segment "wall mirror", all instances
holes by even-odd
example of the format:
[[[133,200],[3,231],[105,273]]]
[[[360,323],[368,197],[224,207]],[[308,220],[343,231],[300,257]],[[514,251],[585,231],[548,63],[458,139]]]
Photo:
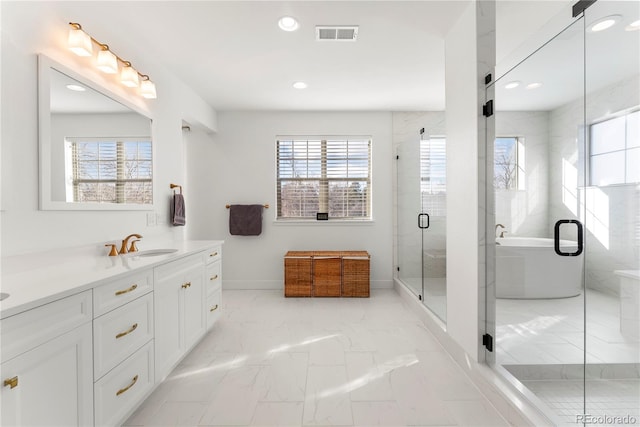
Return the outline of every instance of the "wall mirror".
[[[41,54],[38,59],[39,85],[39,128],[40,210],[151,210],[153,206],[153,145],[151,135],[151,120],[145,112],[97,84]]]

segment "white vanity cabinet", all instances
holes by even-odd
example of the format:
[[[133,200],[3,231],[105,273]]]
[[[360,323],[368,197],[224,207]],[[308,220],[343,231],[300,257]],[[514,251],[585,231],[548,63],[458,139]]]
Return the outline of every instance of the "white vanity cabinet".
[[[2,386],[0,395],[1,407],[1,425],[6,426],[22,425],[26,426],[45,425],[83,426],[93,425],[93,388],[92,331],[91,322],[92,316],[91,289],[0,320],[0,329],[2,346],[0,371]]]
[[[205,302],[205,289],[204,285],[205,265],[202,254],[196,254],[165,264],[154,269],[155,286],[154,296],[155,318],[155,344],[156,376],[158,380],[164,379],[175,365],[206,331]]]
[[[222,254],[222,248],[218,246],[206,252],[204,258],[206,266],[205,275],[206,303],[205,308],[207,329],[210,329],[220,317],[222,300],[222,264],[221,260]]]

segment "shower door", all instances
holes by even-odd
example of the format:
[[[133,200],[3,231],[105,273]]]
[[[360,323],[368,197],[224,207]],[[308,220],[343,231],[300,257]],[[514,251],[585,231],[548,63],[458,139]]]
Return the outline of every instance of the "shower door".
[[[398,225],[398,277],[441,321],[446,321],[446,142],[444,136],[430,135],[422,129],[420,134],[400,144],[397,151]]]
[[[640,155],[640,1],[599,1],[584,11],[585,37],[585,69],[586,105],[585,130],[586,186],[580,190],[579,198],[584,205],[586,280],[586,356],[585,413],[591,417],[591,423],[640,425]]]
[[[494,293],[487,295],[488,301],[495,301],[495,357],[495,362],[532,392],[545,405],[548,416],[558,425],[575,425],[578,416],[584,414],[585,314],[584,250],[586,243],[583,226],[585,207],[579,192],[586,186],[584,64],[584,23],[580,17],[559,34],[495,82],[489,92],[494,92],[495,120],[495,140],[489,144],[491,164],[487,164],[489,189],[494,195],[495,228],[489,227],[487,238],[495,249],[495,288],[488,286]]]

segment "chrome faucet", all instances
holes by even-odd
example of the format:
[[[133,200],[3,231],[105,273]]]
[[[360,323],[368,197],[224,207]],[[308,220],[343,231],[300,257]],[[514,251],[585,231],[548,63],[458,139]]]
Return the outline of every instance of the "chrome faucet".
[[[495,229],[495,234],[497,234],[498,227],[499,227],[503,230],[500,233],[499,237],[502,238],[504,238],[504,233],[507,232],[504,225],[500,224],[496,224]]]
[[[128,236],[124,239],[122,240],[122,244],[120,249],[119,254],[125,254],[129,252],[133,252],[137,251],[137,248],[134,243],[131,244],[131,248],[127,250],[127,245],[130,238],[134,237],[138,239],[142,238],[142,236],[138,234],[135,233]]]

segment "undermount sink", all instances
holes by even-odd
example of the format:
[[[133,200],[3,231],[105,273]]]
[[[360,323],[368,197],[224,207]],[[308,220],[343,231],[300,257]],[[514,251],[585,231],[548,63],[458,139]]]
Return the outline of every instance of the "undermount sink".
[[[6,293],[0,293],[0,301],[4,300],[10,296],[10,294]]]
[[[177,252],[179,249],[168,248],[163,249],[154,249],[144,250],[133,252],[128,253],[127,256],[134,257],[149,257],[165,255]]]

